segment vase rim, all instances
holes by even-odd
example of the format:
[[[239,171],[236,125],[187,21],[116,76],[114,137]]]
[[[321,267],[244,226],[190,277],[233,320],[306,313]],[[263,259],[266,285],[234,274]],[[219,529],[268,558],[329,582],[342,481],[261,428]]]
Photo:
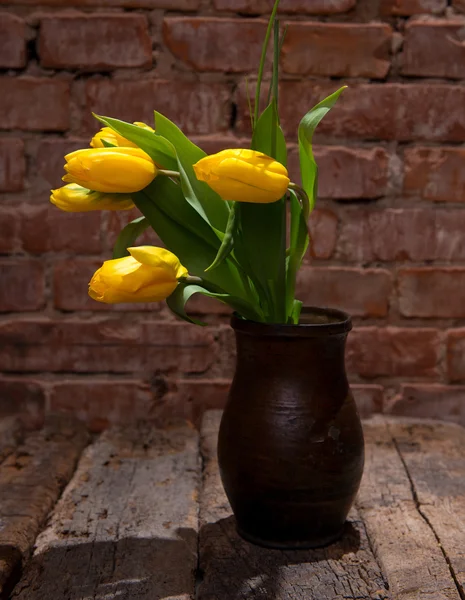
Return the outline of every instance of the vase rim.
[[[331,308],[319,307],[303,307],[301,313],[301,322],[295,325],[272,323],[264,323],[245,319],[234,313],[231,319],[231,325],[234,330],[253,335],[288,337],[315,337],[347,334],[352,328],[352,321],[350,315],[340,310]]]

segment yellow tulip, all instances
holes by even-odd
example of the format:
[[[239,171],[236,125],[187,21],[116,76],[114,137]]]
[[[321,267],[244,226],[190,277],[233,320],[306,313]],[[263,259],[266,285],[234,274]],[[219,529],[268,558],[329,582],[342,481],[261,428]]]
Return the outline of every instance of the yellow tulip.
[[[164,300],[175,290],[179,278],[187,276],[188,272],[186,268],[182,266],[178,258],[166,249],[148,246],[127,248],[131,255],[123,258],[105,261],[102,267],[96,271],[89,284],[89,295],[95,300],[110,304],[132,302],[155,302]]]
[[[138,148],[117,147],[119,148],[103,148],[78,150],[65,156],[66,163],[64,167],[67,173],[62,179],[67,183],[75,183],[92,190],[108,193],[128,193],[140,191],[148,185],[157,175],[157,167],[147,153]]]
[[[52,191],[50,201],[60,209],[67,212],[85,212],[95,210],[128,210],[134,207],[131,197],[126,194],[108,194],[89,190],[77,184],[72,183]]]
[[[91,139],[90,146],[93,148],[101,148],[105,147],[102,139],[114,146],[125,147],[132,147],[136,148],[139,146],[125,138],[111,128],[109,127],[104,127]],[[134,124],[149,131],[154,132],[154,129],[142,122],[134,122]]]
[[[225,200],[255,203],[269,203],[277,201],[285,194],[290,182],[287,169],[283,165],[272,158],[262,153],[246,149],[228,149],[202,159],[193,166],[198,179],[205,182]]]

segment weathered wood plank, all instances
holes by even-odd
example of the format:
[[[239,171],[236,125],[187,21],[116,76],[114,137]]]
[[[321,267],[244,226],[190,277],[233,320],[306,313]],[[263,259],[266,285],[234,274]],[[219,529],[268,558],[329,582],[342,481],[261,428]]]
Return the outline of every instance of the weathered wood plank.
[[[366,462],[364,476],[357,501],[357,507],[365,524],[376,555],[388,579],[393,597],[399,600],[460,600],[460,596],[433,530],[418,511],[408,475],[393,439],[388,421],[382,418],[376,418],[364,424],[366,444]]]
[[[202,452],[204,461],[204,483],[200,499],[200,566],[203,572],[203,578],[198,587],[198,600],[237,600],[242,599],[271,600],[342,600],[357,599],[378,600],[391,598],[381,571],[371,551],[363,524],[354,513],[342,540],[325,549],[306,551],[282,551],[262,549],[245,542],[237,535],[230,509],[221,484],[216,457],[216,445],[221,411],[210,411],[205,415],[201,435]]]
[[[12,453],[22,440],[24,435],[24,431],[20,419],[16,417],[6,417],[0,420],[0,463],[4,461],[6,457]]]
[[[427,421],[423,422],[401,421],[389,421],[388,428],[408,472],[418,510],[433,530],[449,563],[456,584],[465,598],[465,429],[457,425]]]
[[[38,533],[44,521],[58,499],[62,490],[73,474],[78,459],[88,440],[88,435],[83,425],[66,417],[51,417],[47,421],[43,430],[29,435],[4,461],[0,466],[0,598],[5,597],[21,567],[21,563],[28,557]]]
[[[105,433],[84,452],[74,477],[64,493],[54,512],[48,527],[38,538],[33,558],[12,597],[19,600],[84,599],[152,600],[163,599],[187,600],[194,596],[197,561],[198,489],[201,471],[198,448],[198,434],[187,426],[161,431],[146,424],[137,428],[113,430]]]

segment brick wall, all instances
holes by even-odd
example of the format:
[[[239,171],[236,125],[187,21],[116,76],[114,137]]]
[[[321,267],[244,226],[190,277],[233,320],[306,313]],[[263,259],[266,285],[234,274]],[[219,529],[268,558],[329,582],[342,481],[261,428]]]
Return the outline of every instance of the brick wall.
[[[222,404],[234,367],[234,349],[226,311],[220,305],[197,299],[192,307],[211,324],[203,330],[176,322],[163,306],[105,306],[87,298],[87,281],[109,252],[126,214],[86,213],[69,216],[48,204],[48,189],[60,185],[64,153],[86,145],[97,128],[89,111],[150,123],[154,107],[176,121],[207,151],[246,144],[250,132],[243,76],[255,73],[271,0],[43,0],[0,0],[0,252],[1,276],[0,301],[0,415],[20,410],[32,426],[40,421],[45,410],[74,411],[97,430],[110,422],[137,417],[158,419],[179,414],[197,421],[205,408]],[[442,417],[465,422],[465,0],[282,0],[282,14],[289,27],[282,60],[282,122],[291,143],[291,170],[297,172],[295,135],[299,117],[324,95],[345,83],[351,87],[318,133],[317,157],[321,168],[320,201],[311,223],[315,236],[313,254],[300,275],[300,295],[307,303],[340,307],[354,315],[355,328],[348,343],[348,369],[363,414],[378,411]]]

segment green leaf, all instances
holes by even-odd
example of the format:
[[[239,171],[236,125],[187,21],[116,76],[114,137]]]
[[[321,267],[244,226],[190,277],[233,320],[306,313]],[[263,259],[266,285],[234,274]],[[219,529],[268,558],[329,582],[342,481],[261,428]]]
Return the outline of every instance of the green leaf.
[[[113,252],[113,259],[121,258],[130,255],[126,248],[132,247],[137,239],[150,225],[147,219],[143,216],[138,218],[137,218],[124,227],[120,233],[115,244]]]
[[[266,318],[269,322],[285,323],[287,319],[286,308],[286,199],[284,198],[277,202],[261,205],[243,202],[240,209],[240,234],[235,245],[235,253],[241,261],[246,260],[249,275],[259,295]],[[274,158],[286,166],[287,162],[287,150],[284,135],[280,126],[277,106],[279,51],[279,25],[276,21],[279,0],[275,0],[262,50],[256,89],[254,124],[252,143],[252,149],[262,152]],[[272,100],[259,118],[260,90],[267,50],[273,27],[274,31],[273,75],[271,87],[272,91]]]
[[[252,149],[257,150],[272,157],[285,166],[287,166],[287,152],[286,141],[282,130],[279,124],[279,119],[276,101],[273,97],[271,102],[261,115],[257,122],[252,139]],[[273,142],[272,135],[273,130],[275,133],[275,138]]]
[[[215,268],[225,260],[231,253],[234,247],[236,234],[238,223],[238,203],[234,203],[229,214],[229,218],[225,234],[224,235],[222,243],[213,263],[207,268],[207,272]]]
[[[182,224],[170,218],[152,198],[146,188],[140,192],[133,194],[133,200],[139,210],[148,220],[155,231],[168,249],[176,255],[191,274],[197,276],[218,287],[222,291],[244,299],[248,297],[241,278],[237,269],[230,260],[226,260],[213,271],[205,273],[206,269],[213,261],[218,251],[202,237],[197,235]]]
[[[221,244],[221,239],[213,229],[185,199],[181,187],[166,176],[158,176],[144,190],[152,200],[169,218],[178,223],[189,232],[199,237],[212,248],[215,256]]]
[[[245,255],[248,265],[248,272],[260,295],[264,310],[270,322],[285,322],[285,237],[286,233],[285,224],[285,199],[269,204],[240,203],[240,234],[235,244],[235,252],[241,263]],[[279,301],[276,307],[275,301]]]
[[[307,224],[304,212],[295,191],[290,190],[290,213],[291,219],[290,242],[288,253],[286,280],[286,310],[288,318],[293,318],[295,307],[295,296],[296,278],[309,244],[309,238]]]
[[[104,147],[109,148],[117,147],[116,145],[111,143],[104,139],[101,139],[101,141]]]
[[[344,86],[331,95],[326,98],[309,111],[303,118],[300,123],[298,132],[300,164],[302,180],[302,185],[308,196],[310,201],[310,209],[313,210],[317,198],[318,178],[318,168],[313,155],[312,144],[313,136],[316,129],[321,121],[336,103],[341,94],[348,86]]]
[[[181,174],[181,180],[183,193],[186,199],[195,209],[212,227],[225,233],[229,214],[229,206],[206,183],[198,180],[193,169],[194,164],[206,156],[205,152],[192,143],[175,124],[159,113],[155,111],[155,117],[157,132],[169,141],[177,151],[177,169]]]
[[[255,98],[254,125],[258,122],[258,116],[260,112],[260,107],[261,85],[263,77],[265,64],[266,60],[266,56],[277,13],[280,0],[275,0],[268,24],[266,33],[262,48],[261,56],[257,78]]]
[[[242,203],[240,209],[240,222],[241,234],[239,242],[235,244],[237,256],[247,257],[249,266],[249,275],[259,291],[267,318],[272,322],[286,322],[285,300],[286,296],[286,268],[285,261],[286,227],[286,199],[277,202],[265,204]],[[275,98],[265,110],[257,121],[252,141],[252,148],[275,158],[285,166],[287,162],[287,152],[285,139],[279,124],[279,119]],[[275,138],[273,143],[273,131]]]
[[[156,164],[168,170],[177,170],[177,165],[176,152],[172,144],[161,136],[148,130],[138,126],[130,124],[120,120],[107,117],[103,117],[93,114],[100,122],[114,130],[127,139],[135,144],[149,155]]]
[[[295,324],[295,325],[299,324],[301,311],[302,309],[303,304],[302,302],[298,300],[294,300],[293,307],[290,319],[290,324]]]
[[[166,300],[167,304],[171,311],[182,319],[188,322],[199,325],[205,325],[205,324],[189,316],[186,311],[185,306],[190,298],[195,294],[199,293],[208,297],[217,299],[221,302],[230,306],[242,316],[251,320],[258,320],[260,318],[251,306],[246,302],[229,294],[219,293],[212,292],[199,285],[185,283],[181,281],[173,293]]]

